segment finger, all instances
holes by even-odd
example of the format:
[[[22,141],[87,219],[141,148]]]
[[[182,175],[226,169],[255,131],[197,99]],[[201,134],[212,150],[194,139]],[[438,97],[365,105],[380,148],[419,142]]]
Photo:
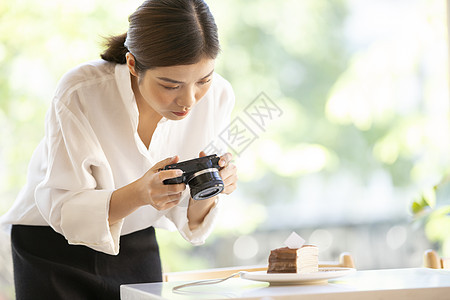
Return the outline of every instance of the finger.
[[[225,187],[223,191],[221,192],[228,195],[229,194],[230,194],[235,191],[237,187],[237,183],[234,183],[230,185]]]
[[[161,210],[166,210],[171,208],[179,204],[180,200],[174,200],[176,201],[172,201],[168,202],[162,206],[161,207],[160,211]]]
[[[238,176],[235,174],[225,179],[222,179],[224,183],[225,188],[226,187],[237,183],[238,179]]]
[[[166,195],[166,196],[161,198],[161,200],[164,204],[164,205],[168,203],[176,202],[181,200],[182,192],[178,192],[171,195]]]
[[[160,182],[162,182],[167,179],[170,179],[182,176],[183,175],[183,171],[179,169],[174,169],[172,170],[163,170],[157,173]]]
[[[179,161],[179,157],[178,156],[174,156],[165,159],[155,164],[151,169],[152,170],[158,170],[163,168],[168,165],[176,163]]]
[[[179,204],[181,200],[181,197],[182,193],[177,193],[179,194],[170,195],[162,198],[160,202],[160,206],[159,206],[161,210],[165,210],[175,206]],[[163,199],[165,200],[162,200]]]
[[[199,157],[204,157],[208,155],[203,151],[202,150],[199,154]]]
[[[176,205],[180,203],[182,193],[176,193],[178,194],[168,195],[162,196],[157,198],[157,200],[153,199],[152,200],[150,204],[155,208],[158,210],[163,210],[167,209]]]
[[[231,162],[232,158],[232,154],[228,152],[228,153],[225,154],[220,157],[219,164],[220,167],[224,167],[228,165]]]
[[[237,168],[234,164],[230,163],[230,164],[223,168],[219,171],[219,175],[220,175],[222,179],[225,179],[233,175],[233,174],[237,174]]]
[[[172,195],[177,194],[182,192],[186,189],[186,185],[185,183],[182,183],[178,184],[174,184],[164,185],[165,190],[161,193],[164,195]]]
[[[179,184],[161,184],[156,188],[154,188],[154,191],[153,198],[157,199],[161,199],[165,197],[181,193],[186,189],[186,185],[185,183],[181,183]]]

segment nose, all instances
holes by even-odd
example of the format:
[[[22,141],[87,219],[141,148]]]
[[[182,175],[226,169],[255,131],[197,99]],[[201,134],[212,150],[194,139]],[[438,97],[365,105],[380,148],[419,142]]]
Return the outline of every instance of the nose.
[[[179,106],[186,108],[190,108],[196,103],[196,99],[195,94],[196,96],[195,90],[192,88],[188,88],[180,97],[176,102]]]

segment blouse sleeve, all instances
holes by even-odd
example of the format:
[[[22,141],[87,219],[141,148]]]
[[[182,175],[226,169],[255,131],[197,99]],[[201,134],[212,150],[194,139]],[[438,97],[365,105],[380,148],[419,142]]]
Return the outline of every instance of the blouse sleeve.
[[[64,235],[70,244],[84,245],[101,252],[116,255],[119,251],[119,240],[123,220],[112,225],[108,223],[109,203],[111,195],[114,190],[114,182],[111,169],[95,135],[82,111],[72,111],[61,101],[54,101],[47,115],[45,143],[48,149],[48,166],[45,178],[37,187],[35,193],[36,204],[43,217],[54,230]]]
[[[173,222],[182,236],[193,245],[199,245],[203,244],[212,231],[216,222],[220,208],[221,198],[228,195],[220,195],[217,197],[215,205],[213,206],[205,217],[202,223],[195,230],[191,231],[188,222],[187,213],[190,197],[190,192],[188,187],[182,195],[182,200],[179,204],[168,211],[166,217]],[[213,141],[218,149],[226,149],[226,145],[218,138],[218,134],[222,132],[230,123],[232,110],[234,109],[235,97],[231,85],[224,79],[218,76],[221,81],[222,89],[215,91],[214,99],[215,101],[215,121],[213,125],[215,129],[215,136],[213,137]]]

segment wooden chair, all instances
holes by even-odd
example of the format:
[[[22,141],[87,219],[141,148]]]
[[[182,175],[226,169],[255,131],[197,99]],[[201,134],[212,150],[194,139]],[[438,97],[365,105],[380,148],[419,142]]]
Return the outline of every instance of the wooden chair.
[[[450,258],[441,258],[437,253],[437,252],[431,249],[429,249],[424,252],[424,266],[428,268],[439,269],[450,269]]]
[[[336,262],[319,262],[319,267],[324,268],[336,267],[351,268],[356,268],[353,258],[351,254],[347,252],[342,252],[344,253],[341,253],[338,261]]]
[[[236,267],[220,268],[200,270],[177,272],[169,272],[163,274],[163,282],[182,281],[190,281],[208,279],[213,279],[224,278],[230,276],[235,273],[242,271],[246,271],[250,272],[255,271],[267,271],[267,265],[256,265],[252,266],[246,266]],[[348,253],[342,253],[339,258],[339,261],[335,262],[319,262],[319,267],[324,268],[338,267],[355,268],[355,265],[352,256]]]

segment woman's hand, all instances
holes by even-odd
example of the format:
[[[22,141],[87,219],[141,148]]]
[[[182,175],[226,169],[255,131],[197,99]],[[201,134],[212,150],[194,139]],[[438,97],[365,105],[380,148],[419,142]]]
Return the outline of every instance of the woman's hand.
[[[195,201],[191,198],[189,203],[188,212],[189,228],[194,231],[203,221],[205,217],[213,206],[215,205],[215,200],[217,199],[217,195],[208,199]],[[229,194],[233,192],[236,188],[237,180],[237,169],[235,165],[231,163],[232,156],[230,153],[226,153],[226,154],[220,157],[219,164],[220,168],[219,173],[224,183],[224,189],[221,193]],[[206,156],[205,152],[201,151],[199,157]]]
[[[164,180],[181,176],[183,173],[180,169],[164,170],[159,170],[167,165],[177,163],[180,157],[176,156],[171,158],[168,158],[155,164],[145,175],[138,180],[144,196],[143,199],[145,203],[151,205],[158,210],[165,210],[174,207],[180,202],[182,193],[186,188],[186,184],[184,183],[167,185],[163,183]]]
[[[177,163],[179,159],[177,155],[159,162],[153,166],[150,170],[137,180],[125,186],[114,191],[111,195],[108,220],[111,225],[117,222],[130,214],[140,207],[146,205],[151,205],[158,210],[165,210],[174,207],[180,202],[182,193],[186,187],[185,183],[169,185],[162,184],[164,180],[181,176],[183,171],[176,169],[159,171],[160,169],[169,164]]]
[[[237,176],[237,167],[233,164],[231,162],[232,158],[232,154],[230,153],[226,153],[220,157],[219,164],[221,168],[219,171],[219,175],[220,175],[224,183],[224,190],[221,192],[225,194],[230,194],[236,189],[238,177]],[[202,151],[199,156],[202,157],[206,156],[206,153]]]

